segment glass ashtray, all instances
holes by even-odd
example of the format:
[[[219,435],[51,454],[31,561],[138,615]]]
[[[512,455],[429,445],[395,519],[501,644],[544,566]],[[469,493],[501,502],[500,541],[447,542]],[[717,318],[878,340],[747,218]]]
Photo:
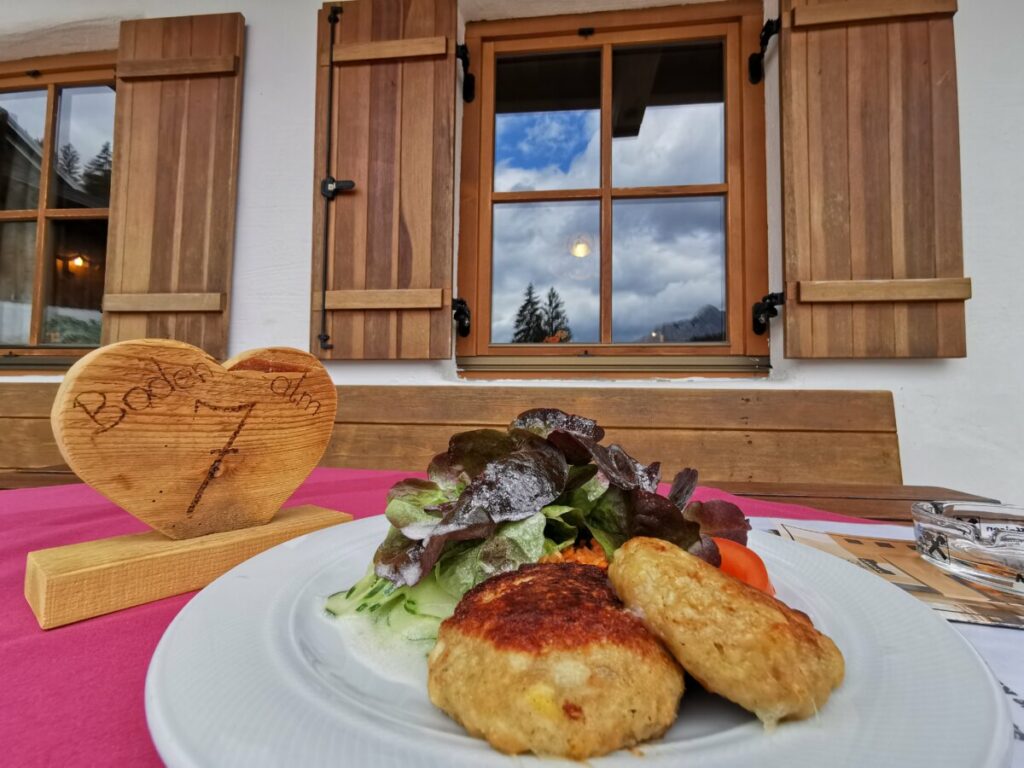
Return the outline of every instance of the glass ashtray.
[[[917,550],[925,560],[954,575],[985,586],[1024,597],[1024,508],[998,504],[935,501],[914,503],[912,510]]]

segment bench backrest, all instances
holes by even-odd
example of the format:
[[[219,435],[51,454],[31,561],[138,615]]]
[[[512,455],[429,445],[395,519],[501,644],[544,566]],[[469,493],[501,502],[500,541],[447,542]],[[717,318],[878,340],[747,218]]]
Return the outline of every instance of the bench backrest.
[[[901,484],[902,478],[892,394],[882,391],[540,387],[459,385],[455,386],[339,386],[339,404],[334,435],[323,465],[424,470],[431,457],[445,449],[451,433],[479,427],[505,427],[519,412],[536,407],[553,407],[594,418],[607,430],[606,442],[617,442],[642,462],[661,461],[665,478],[688,466],[698,468],[702,481]]]
[[[901,484],[902,479],[892,393],[880,391],[579,387],[533,387],[489,385],[456,385],[448,386],[341,386],[334,434],[323,465],[424,471],[431,457],[445,449],[451,433],[479,427],[503,427],[524,409],[552,406],[596,419],[607,430],[606,442],[617,442],[643,462],[661,460],[665,478],[689,465],[698,468],[702,481]],[[0,472],[47,467],[63,463],[50,428],[49,413],[57,384],[0,384]]]

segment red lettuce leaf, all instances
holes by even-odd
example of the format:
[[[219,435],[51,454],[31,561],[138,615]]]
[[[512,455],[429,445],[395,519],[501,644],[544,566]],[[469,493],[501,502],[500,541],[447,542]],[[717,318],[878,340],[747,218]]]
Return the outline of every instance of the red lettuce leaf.
[[[711,536],[730,539],[744,545],[747,545],[747,533],[752,527],[740,508],[730,502],[720,499],[713,499],[702,502],[694,501],[689,503],[683,511],[683,515],[686,519],[699,525],[701,534]]]
[[[397,529],[391,526],[385,538],[376,551],[373,560],[375,574],[400,586],[415,584],[429,571],[429,567],[424,567],[423,558],[424,547],[421,542],[408,539]]]
[[[532,516],[561,495],[568,479],[568,466],[560,452],[541,437],[518,431],[510,437],[517,449],[487,463],[456,500],[436,507],[441,517],[423,541],[414,541],[395,531],[386,538],[374,558],[376,574],[400,585],[413,585],[433,568],[447,543],[486,538],[495,532],[498,523],[523,520]]]
[[[616,444],[605,447],[591,439],[560,430],[555,430],[548,435],[548,440],[562,452],[570,464],[583,465],[592,461],[608,479],[612,485],[626,491],[638,488],[651,492],[656,491],[660,476],[660,461],[647,466],[632,457]]]
[[[689,468],[685,468],[677,474],[673,481],[668,497],[679,509],[684,509],[686,505],[693,493],[697,485],[698,473],[696,469]]]
[[[558,430],[581,436],[598,442],[604,438],[604,430],[593,420],[583,417],[566,413],[557,409],[541,408],[526,411],[520,414],[510,425],[510,429],[524,429],[545,438],[553,431]]]
[[[444,453],[436,455],[428,467],[428,477],[450,495],[454,497],[485,469],[488,463],[511,453],[516,447],[517,443],[514,437],[505,432],[492,429],[478,429],[455,434],[450,438],[448,450]]]
[[[679,509],[667,498],[652,492],[637,488],[630,491],[629,496],[631,511],[629,522],[629,536],[644,536],[658,538],[671,542],[684,549],[688,550],[700,541],[700,524],[687,520]]]
[[[722,562],[719,548],[712,538],[702,533],[699,537],[698,541],[687,550],[690,553],[716,567],[720,567]]]

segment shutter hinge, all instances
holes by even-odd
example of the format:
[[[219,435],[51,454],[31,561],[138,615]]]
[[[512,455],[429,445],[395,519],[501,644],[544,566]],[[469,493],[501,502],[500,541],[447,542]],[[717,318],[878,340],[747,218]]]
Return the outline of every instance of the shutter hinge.
[[[469,336],[471,329],[471,313],[467,301],[461,298],[457,298],[452,301],[453,317],[455,322],[458,335],[463,338]]]
[[[752,325],[753,332],[757,335],[762,335],[766,333],[768,329],[768,321],[772,318],[778,316],[778,307],[784,304],[785,300],[785,296],[783,292],[765,294],[762,300],[753,304],[752,311],[753,324]]]
[[[469,72],[470,62],[468,45],[464,43],[456,45],[456,58],[462,63],[463,77],[463,100],[468,103],[473,101],[475,97],[475,76]]]
[[[768,19],[764,24],[760,33],[760,52],[751,54],[748,60],[748,74],[750,83],[755,85],[761,83],[764,77],[764,59],[771,38],[780,32],[781,28],[781,18]]]
[[[321,181],[320,191],[325,200],[323,204],[322,272],[321,289],[320,332],[317,337],[321,350],[330,350],[335,347],[330,342],[330,335],[327,331],[327,317],[326,296],[328,287],[329,231],[328,202],[334,199],[338,191],[344,191],[354,188],[354,182],[346,180],[339,182],[329,175]],[[333,117],[333,86],[334,66],[327,66],[327,108],[326,113],[324,167],[329,171],[332,154],[331,139],[331,124]],[[340,5],[332,5],[326,19],[331,28],[328,37],[328,52],[332,49],[336,35],[336,27],[343,11]]]
[[[328,176],[320,182],[320,191],[321,195],[328,200],[333,200],[338,193],[350,191],[355,188],[355,182],[351,180],[337,180],[332,176]]]

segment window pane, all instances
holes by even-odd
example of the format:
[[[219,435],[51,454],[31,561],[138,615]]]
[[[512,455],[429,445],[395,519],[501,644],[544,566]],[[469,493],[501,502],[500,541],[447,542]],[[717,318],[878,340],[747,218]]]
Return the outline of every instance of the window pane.
[[[41,343],[51,345],[95,346],[100,343],[102,297],[103,293],[107,228],[107,220],[84,220],[80,221],[54,221],[51,225],[52,258],[50,280],[47,287]]]
[[[29,343],[29,335],[35,264],[35,246],[36,222],[0,222],[0,345],[24,345]]]
[[[106,208],[109,204],[115,93],[111,86],[91,86],[62,89],[60,98],[57,136],[55,144],[56,208]]]
[[[596,343],[600,337],[600,289],[599,280],[600,246],[599,201],[498,204],[493,209],[493,246],[491,343]]]
[[[721,41],[701,41],[673,45],[617,48],[613,52],[612,143],[612,177],[614,187],[626,187],[723,183],[724,179],[724,144],[725,130],[723,45]]]
[[[41,161],[47,96],[45,91],[0,93],[0,209],[11,210],[34,208],[38,206]]]
[[[498,58],[496,69],[494,191],[512,191],[593,188],[600,183],[600,52],[593,52],[505,56]]]
[[[613,277],[612,310],[613,342],[618,343],[681,343],[725,341],[725,253],[724,198],[720,197],[614,200],[613,205]]]

